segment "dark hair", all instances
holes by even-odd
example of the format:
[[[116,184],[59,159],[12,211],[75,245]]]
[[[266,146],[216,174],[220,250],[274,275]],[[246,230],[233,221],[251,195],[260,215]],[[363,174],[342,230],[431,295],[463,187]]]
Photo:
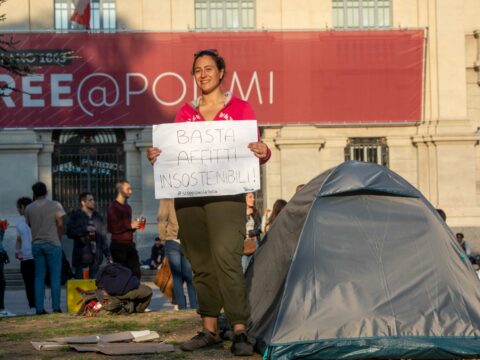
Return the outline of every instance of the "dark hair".
[[[269,219],[267,223],[268,226],[270,226],[281,211],[286,205],[287,203],[288,202],[283,199],[277,199],[274,204],[273,207],[272,212]]]
[[[46,185],[42,182],[36,182],[32,187],[33,194],[35,198],[42,197],[40,196],[45,196],[47,193],[47,189]]]
[[[194,60],[192,66],[192,75],[194,75],[195,71],[195,65],[198,58],[205,56],[209,56],[214,60],[219,71],[223,70],[224,72],[222,78],[220,79],[220,83],[222,82],[226,72],[226,67],[225,60],[221,57],[216,49],[203,49],[205,50],[200,50],[194,53]]]
[[[117,181],[115,188],[115,192],[117,196],[120,192],[124,184],[130,184],[128,180],[124,179]]]
[[[460,232],[458,233],[456,233],[456,237],[460,236],[463,240],[464,236],[464,234]]]
[[[256,209],[255,205],[249,208],[253,209],[252,210],[251,216],[254,218],[256,218],[257,217],[259,213],[257,207]],[[245,193],[245,199],[246,201],[246,197],[251,193],[255,195],[253,192],[247,192],[249,193]]]
[[[441,209],[436,209],[441,218],[442,218],[445,222],[447,217],[445,211]]]
[[[79,196],[79,202],[86,201],[87,196],[89,196],[89,195],[93,196],[93,193],[89,192],[82,192]]]
[[[31,199],[28,197],[22,197],[17,200],[17,207],[22,208],[20,207],[26,208],[31,202],[32,204],[32,199]]]

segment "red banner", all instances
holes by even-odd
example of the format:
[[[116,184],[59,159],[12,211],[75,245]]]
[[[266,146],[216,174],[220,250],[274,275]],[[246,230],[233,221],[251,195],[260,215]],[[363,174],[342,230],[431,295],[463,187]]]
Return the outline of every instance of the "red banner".
[[[25,61],[37,67],[35,75],[21,78],[7,73],[0,74],[0,82],[8,82],[24,92],[6,92],[0,99],[0,127],[21,128],[44,127],[103,127],[151,125],[173,121],[175,114],[182,105],[199,95],[191,73],[193,54],[197,49],[216,48],[227,61],[227,76],[222,90],[232,90],[238,96],[249,101],[255,109],[259,124],[320,124],[413,123],[421,121],[424,32],[420,30],[392,30],[388,31],[331,31],[208,33],[126,33],[96,34],[80,33],[58,34],[48,33],[12,34],[19,43],[16,53],[24,56]],[[74,51],[74,59],[64,58],[64,51]]]

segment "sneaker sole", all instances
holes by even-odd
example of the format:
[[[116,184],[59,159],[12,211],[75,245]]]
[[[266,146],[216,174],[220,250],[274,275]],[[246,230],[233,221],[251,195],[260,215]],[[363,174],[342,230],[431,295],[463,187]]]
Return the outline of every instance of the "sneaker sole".
[[[183,348],[181,344],[180,347],[180,348],[182,351],[189,352],[206,349],[219,348],[223,348],[223,342],[219,342],[214,344],[208,345],[194,349],[191,349]]]
[[[253,356],[254,352],[255,351],[249,350],[245,350],[247,351],[231,351],[231,353],[235,356]]]

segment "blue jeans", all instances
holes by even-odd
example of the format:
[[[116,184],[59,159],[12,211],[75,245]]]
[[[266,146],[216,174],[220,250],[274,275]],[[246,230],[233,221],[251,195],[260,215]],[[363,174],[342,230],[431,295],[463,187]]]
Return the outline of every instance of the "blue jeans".
[[[61,278],[62,256],[62,247],[46,243],[32,244],[32,252],[34,257],[35,269],[35,303],[37,311],[41,311],[44,310],[44,302],[45,280],[46,274],[48,269],[50,275],[51,287],[52,309],[55,310],[60,310]]]
[[[175,300],[177,303],[180,309],[187,309],[183,286],[183,283],[186,282],[190,304],[190,308],[197,309],[196,291],[193,285],[192,278],[192,271],[191,266],[188,260],[184,255],[181,248],[181,245],[172,240],[167,240],[165,243],[165,253],[170,266],[173,278],[173,288]]]

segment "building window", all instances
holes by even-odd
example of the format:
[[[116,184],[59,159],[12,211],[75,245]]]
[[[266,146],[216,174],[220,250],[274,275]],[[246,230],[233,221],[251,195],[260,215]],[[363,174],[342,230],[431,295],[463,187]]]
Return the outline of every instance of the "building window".
[[[90,7],[91,11],[90,16],[90,29],[93,31],[116,31],[116,0],[90,0]],[[80,30],[85,30],[84,26],[75,23],[70,20],[75,8],[74,2],[71,0],[55,0],[55,30],[59,31]]]
[[[383,138],[349,138],[345,150],[345,161],[353,160],[376,163],[388,167],[388,148],[386,138],[382,137]]]
[[[195,14],[196,30],[232,30],[255,29],[255,0],[195,0]]]
[[[333,0],[333,27],[341,29],[368,29],[387,28],[391,27],[391,0]]]

